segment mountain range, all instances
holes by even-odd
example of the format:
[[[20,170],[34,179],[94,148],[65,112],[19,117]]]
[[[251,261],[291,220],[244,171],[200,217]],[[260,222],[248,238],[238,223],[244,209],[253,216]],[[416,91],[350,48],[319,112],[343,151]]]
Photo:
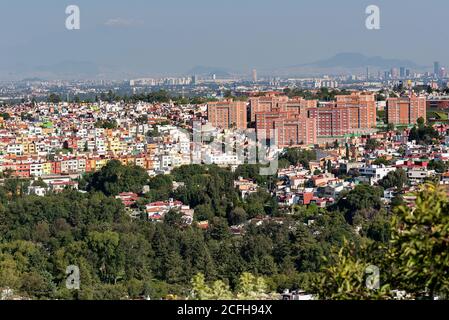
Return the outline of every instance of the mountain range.
[[[371,73],[375,72],[388,70],[394,67],[398,68],[403,67],[418,71],[428,70],[431,67],[421,66],[410,60],[394,59],[386,58],[379,56],[369,56],[359,53],[339,53],[329,58],[308,63],[272,68],[258,69],[258,73],[262,76],[317,76],[325,74],[356,74],[365,73],[367,67]],[[25,78],[36,77],[48,79],[126,79],[148,75],[148,77],[155,76],[149,71],[142,70],[138,73],[128,70],[122,66],[104,65],[88,61],[65,61],[48,65],[34,66],[18,65],[7,68],[0,69],[0,79],[9,80],[16,80]],[[234,75],[249,75],[250,70],[232,70],[228,68],[209,66],[196,66],[183,74],[189,76],[193,75],[204,76],[211,76],[215,74],[217,78],[226,78]]]

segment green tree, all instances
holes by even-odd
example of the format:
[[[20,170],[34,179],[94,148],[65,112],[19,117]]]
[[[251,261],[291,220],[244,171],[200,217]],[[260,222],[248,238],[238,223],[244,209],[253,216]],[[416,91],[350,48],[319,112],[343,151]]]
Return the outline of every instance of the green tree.
[[[116,160],[111,160],[99,171],[90,176],[86,176],[88,183],[87,190],[93,190],[100,191],[107,195],[116,195],[122,192],[130,192],[141,193],[144,185],[148,182],[148,175],[145,169],[135,165],[127,166],[122,165],[120,161]]]
[[[427,184],[420,188],[413,208],[406,206],[400,206],[395,209],[391,241],[391,260],[395,288],[404,290],[415,297],[426,296],[434,297],[439,296],[447,297],[449,293],[449,259],[447,254],[449,247],[449,202],[445,190],[437,185]]]
[[[335,260],[330,266],[326,267],[314,285],[314,291],[317,295],[318,299],[327,300],[369,300],[388,299],[390,296],[390,289],[388,284],[384,285],[379,281],[379,289],[373,283],[367,284],[367,270],[369,271],[370,264],[362,259],[356,256],[354,252],[354,248],[349,247],[346,242],[346,246],[339,250]]]
[[[381,186],[385,189],[393,188],[394,187],[400,190],[402,190],[405,185],[407,184],[408,180],[407,174],[405,170],[401,169],[396,170],[388,173],[379,183],[380,187]]]

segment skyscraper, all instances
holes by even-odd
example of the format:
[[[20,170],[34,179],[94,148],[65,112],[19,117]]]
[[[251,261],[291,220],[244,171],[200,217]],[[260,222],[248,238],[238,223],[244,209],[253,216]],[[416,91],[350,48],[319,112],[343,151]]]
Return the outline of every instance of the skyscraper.
[[[440,67],[440,69],[438,75],[440,79],[442,79],[446,77],[446,71],[445,67]]]
[[[399,70],[396,68],[392,68],[391,71],[391,78],[394,79],[398,79],[399,75]]]
[[[437,78],[440,71],[440,63],[436,61],[435,63],[434,61],[434,74]]]
[[[410,69],[406,69],[406,77],[410,77],[411,76],[411,72]]]
[[[252,71],[252,80],[253,82],[257,82],[257,71],[258,70],[254,69]]]
[[[400,67],[400,77],[403,78],[406,76],[406,68],[404,67]]]

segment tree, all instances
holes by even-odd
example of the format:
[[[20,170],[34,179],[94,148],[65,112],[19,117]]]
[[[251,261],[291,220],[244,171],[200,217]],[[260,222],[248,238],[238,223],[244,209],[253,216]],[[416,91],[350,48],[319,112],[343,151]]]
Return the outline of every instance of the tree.
[[[407,184],[408,180],[407,174],[405,170],[401,169],[396,170],[388,173],[379,183],[380,187],[381,186],[385,189],[393,188],[394,187],[400,190],[402,190],[405,185]]]
[[[61,102],[61,97],[58,95],[54,93],[51,93],[48,98],[48,102],[56,104]]]
[[[116,120],[99,120],[95,123],[95,127],[97,128],[110,129],[115,129],[119,126],[118,125]]]
[[[229,238],[231,235],[227,221],[223,218],[219,217],[213,217],[211,221],[210,227],[208,231],[209,236],[210,235],[212,239],[219,240],[223,240]]]
[[[424,127],[425,123],[425,121],[423,117],[419,117],[417,120],[418,127],[420,128]]]
[[[164,223],[171,226],[176,227],[177,227],[181,226],[182,220],[182,215],[179,211],[175,210],[171,210],[165,214],[164,217]]]
[[[383,194],[381,188],[369,186],[370,185],[358,185],[345,196],[344,196],[338,200],[337,205],[338,208],[346,213],[346,220],[352,225],[354,216],[357,211],[368,209],[374,209],[379,210],[382,206],[381,197]]]
[[[449,169],[449,165],[447,162],[440,160],[438,160],[434,159],[430,161],[428,167],[429,170],[434,170],[438,173],[444,173],[448,171]]]
[[[395,129],[395,125],[392,123],[388,123],[387,127],[387,131],[394,131]]]
[[[373,162],[374,165],[382,165],[387,166],[391,164],[391,162],[384,156],[377,158]]]
[[[87,189],[90,191],[94,190],[103,192],[107,195],[116,195],[122,192],[128,192],[141,193],[144,185],[148,182],[148,175],[145,169],[135,165],[127,166],[122,165],[120,161],[116,160],[111,160],[99,171],[90,176],[85,177],[89,179]]]
[[[381,287],[377,289],[371,282],[369,287],[367,284],[367,270],[369,270],[370,264],[362,259],[359,258],[355,255],[354,248],[349,247],[347,242],[346,246],[339,250],[336,261],[326,268],[314,285],[314,291],[317,295],[318,299],[329,300],[369,300],[388,299],[390,296],[388,284],[384,285],[380,282]],[[378,280],[373,278],[374,281]]]
[[[264,278],[260,277],[256,277],[250,273],[245,272],[241,275],[237,290],[238,289],[237,298],[241,300],[255,300],[268,299],[272,296],[268,292],[268,288]]]
[[[365,145],[365,149],[370,152],[371,152],[377,149],[380,145],[379,141],[375,139],[369,138],[371,139],[368,139]]]
[[[203,274],[199,273],[191,279],[192,289],[191,298],[197,300],[229,300],[233,299],[246,300],[257,300],[273,298],[273,294],[268,292],[268,287],[265,281],[262,277],[256,277],[250,273],[243,273],[240,277],[236,292],[232,294],[232,292],[227,284],[220,280],[213,282],[212,286],[207,285]]]
[[[237,207],[230,211],[230,212],[228,215],[228,221],[230,225],[238,225],[247,221],[248,216],[246,212],[243,208],[239,207]]]
[[[431,144],[434,140],[439,138],[440,136],[438,132],[432,127],[434,126],[427,126],[423,124],[422,125],[422,121],[418,128],[415,126],[410,130],[409,137],[409,141],[416,141],[417,143],[424,144]]]
[[[309,162],[313,160],[316,160],[316,152],[313,150],[304,150],[297,148],[288,148],[285,153],[280,156],[280,160],[284,159],[288,161],[291,165],[295,165],[296,166],[300,164],[307,168],[309,167]]]
[[[445,190],[437,185],[427,184],[420,188],[413,208],[404,205],[396,208],[392,223],[393,227],[392,231],[390,260],[392,267],[394,283],[397,289],[405,290],[414,297],[427,296],[433,297],[440,296],[447,297],[449,293],[449,261],[447,253],[449,249],[449,202]]]
[[[117,251],[119,243],[119,234],[115,232],[110,231],[100,232],[95,231],[88,234],[88,241],[90,249],[97,255],[96,262],[96,267],[100,270],[102,277],[106,282],[111,283],[116,283],[120,272],[120,256]]]

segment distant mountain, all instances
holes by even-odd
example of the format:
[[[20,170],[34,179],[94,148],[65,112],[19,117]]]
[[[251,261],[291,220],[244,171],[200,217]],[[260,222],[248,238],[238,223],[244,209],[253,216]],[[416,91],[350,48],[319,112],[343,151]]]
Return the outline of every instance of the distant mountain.
[[[223,78],[230,77],[232,74],[227,70],[223,68],[214,67],[200,66],[196,66],[187,72],[188,75],[210,76],[214,74],[219,78]]]
[[[403,67],[419,71],[427,70],[428,67],[417,65],[414,61],[399,59],[389,59],[378,56],[368,56],[358,53],[339,53],[330,58],[321,60],[319,60],[314,62],[289,66],[272,70],[267,70],[265,73],[273,75],[284,76],[317,76],[325,74],[356,74],[365,73],[368,66],[370,72],[385,71],[394,67],[398,68]]]
[[[91,62],[83,61],[64,61],[52,65],[40,66],[35,69],[36,72],[49,73],[57,77],[66,78],[75,78],[96,77],[101,72],[100,67],[96,64]]]
[[[321,68],[331,68],[335,67],[352,68],[374,67],[387,69],[394,67],[419,68],[417,64],[409,60],[393,59],[387,59],[379,56],[369,57],[359,53],[340,53],[328,59],[318,61],[311,63],[303,65],[306,66],[313,66]]]
[[[32,78],[25,78],[20,81],[25,82],[41,82],[46,81],[46,79],[38,78],[39,77],[34,77]]]

